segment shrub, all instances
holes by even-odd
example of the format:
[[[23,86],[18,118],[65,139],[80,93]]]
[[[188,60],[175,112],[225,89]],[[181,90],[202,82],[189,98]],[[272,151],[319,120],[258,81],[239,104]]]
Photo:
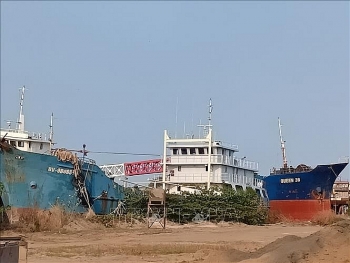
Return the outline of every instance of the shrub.
[[[69,223],[71,218],[71,214],[65,212],[63,208],[59,206],[54,206],[48,210],[40,210],[36,208],[32,208],[22,209],[19,212],[19,226],[28,227],[31,231],[35,232],[42,231],[53,231],[61,229],[65,225]]]
[[[195,217],[201,220],[208,220],[215,222],[225,221],[242,222],[248,224],[261,224],[265,222],[267,218],[268,210],[261,202],[260,198],[254,190],[250,189],[243,191],[236,191],[231,188],[213,188],[209,190],[203,190],[199,193],[193,193],[184,192],[180,195],[176,194],[166,194],[167,219],[179,223],[184,223],[191,222]],[[148,195],[147,191],[142,192],[139,189],[131,188],[125,190],[125,202],[128,212],[145,215],[147,211]]]
[[[327,210],[319,212],[313,217],[313,218],[311,221],[312,223],[323,226],[332,224],[336,222],[338,218],[332,210]]]

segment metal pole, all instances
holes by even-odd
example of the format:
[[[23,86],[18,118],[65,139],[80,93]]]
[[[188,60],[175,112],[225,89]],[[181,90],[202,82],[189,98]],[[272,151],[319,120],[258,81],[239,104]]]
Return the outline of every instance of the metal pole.
[[[208,156],[208,168],[207,189],[208,191],[210,188],[210,183],[211,167],[211,157],[212,141],[212,130],[210,126],[209,128],[209,132],[208,137],[209,137]]]
[[[51,114],[50,123],[50,127],[49,125],[50,129],[50,133],[49,137],[50,145],[50,151],[52,150],[53,140],[53,113]]]
[[[164,140],[163,157],[163,174],[162,176],[163,188],[165,191],[165,184],[166,168],[166,151],[167,139],[168,135],[167,137],[167,132],[168,131],[164,130]]]

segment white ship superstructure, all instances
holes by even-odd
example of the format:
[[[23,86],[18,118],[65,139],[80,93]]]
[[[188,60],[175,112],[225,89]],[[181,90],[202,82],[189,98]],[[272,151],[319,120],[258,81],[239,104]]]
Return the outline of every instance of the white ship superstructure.
[[[22,151],[38,153],[45,154],[50,154],[53,143],[52,141],[53,133],[53,115],[51,115],[50,132],[49,137],[47,134],[39,133],[30,133],[24,129],[24,115],[23,108],[25,87],[24,85],[20,90],[20,107],[19,118],[16,124],[16,128],[11,128],[11,121],[7,121],[7,128],[1,128],[0,137],[3,140]]]
[[[213,139],[212,125],[210,125],[212,106],[210,101],[209,110],[209,125],[201,125],[205,130],[203,138],[185,138],[179,139],[175,138],[171,138],[165,129],[164,134],[163,176],[162,177],[163,187],[174,193],[197,186],[204,186],[208,189],[214,185],[231,185],[234,190],[245,190],[249,187],[253,189],[263,197],[266,198],[266,193],[263,187],[263,181],[257,178],[258,166],[258,162],[250,161],[245,157],[241,158],[237,157],[238,150],[238,146],[225,143]]]

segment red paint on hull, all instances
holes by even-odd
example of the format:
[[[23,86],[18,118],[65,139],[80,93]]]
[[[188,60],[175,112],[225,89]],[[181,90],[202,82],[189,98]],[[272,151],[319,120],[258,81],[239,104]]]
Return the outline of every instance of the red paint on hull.
[[[323,200],[270,200],[269,205],[270,203],[270,211],[271,211],[284,216],[287,218],[295,220],[308,221],[314,218],[317,213],[324,211],[331,211],[331,204],[329,199],[325,199]]]

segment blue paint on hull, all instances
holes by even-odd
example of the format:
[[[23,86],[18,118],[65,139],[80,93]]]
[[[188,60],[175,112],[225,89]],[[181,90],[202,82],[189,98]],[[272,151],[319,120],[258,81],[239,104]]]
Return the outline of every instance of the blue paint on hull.
[[[13,147],[8,150],[0,149],[0,180],[4,186],[4,190],[1,196],[4,206],[9,206],[19,208],[28,208],[35,207],[41,209],[48,209],[57,204],[62,205],[66,211],[75,212],[86,212],[88,207],[84,198],[79,197],[79,193],[77,185],[72,174],[73,166],[70,162],[59,161],[56,156],[21,151]],[[108,178],[100,168],[92,162],[81,162],[81,175],[85,178],[84,182],[89,195],[89,201],[93,209],[96,214],[107,214],[114,210],[117,206],[119,201],[124,199],[123,187],[113,183],[112,179]]]
[[[277,200],[301,200],[324,199],[329,199],[331,194],[334,182],[339,174],[341,173],[348,163],[336,163],[338,164],[319,165],[310,171],[281,174],[276,174],[264,177],[263,178],[264,182],[270,201]]]

